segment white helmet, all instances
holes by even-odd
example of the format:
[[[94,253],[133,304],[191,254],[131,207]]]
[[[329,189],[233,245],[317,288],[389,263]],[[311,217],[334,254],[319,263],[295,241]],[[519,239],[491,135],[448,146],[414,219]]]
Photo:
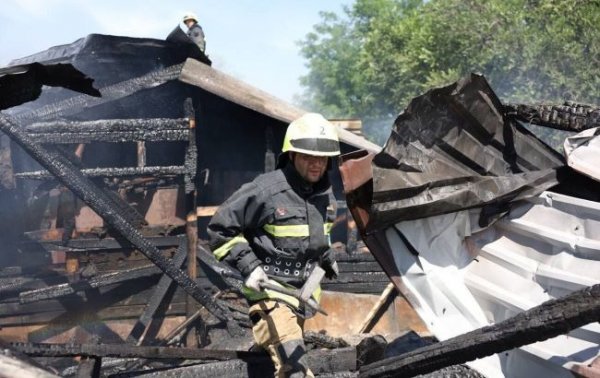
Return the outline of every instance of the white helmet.
[[[283,153],[291,151],[317,156],[336,156],[340,154],[340,150],[338,137],[335,126],[327,120],[322,115],[315,113],[307,113],[295,120],[288,126],[282,149]]]
[[[190,13],[186,13],[183,18],[183,22],[185,23],[186,21],[193,20],[196,22],[198,22],[198,16],[197,18],[196,14],[189,12]]]

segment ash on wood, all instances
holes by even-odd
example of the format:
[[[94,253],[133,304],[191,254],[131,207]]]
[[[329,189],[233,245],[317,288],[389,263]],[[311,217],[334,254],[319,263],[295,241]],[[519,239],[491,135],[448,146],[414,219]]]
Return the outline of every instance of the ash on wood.
[[[497,324],[481,328],[471,332],[392,358],[388,358],[366,366],[360,369],[360,377],[409,377],[434,371],[449,366],[459,364],[517,347],[548,339],[560,335],[587,324],[600,320],[600,284],[570,294],[563,298],[548,301],[540,305]]]

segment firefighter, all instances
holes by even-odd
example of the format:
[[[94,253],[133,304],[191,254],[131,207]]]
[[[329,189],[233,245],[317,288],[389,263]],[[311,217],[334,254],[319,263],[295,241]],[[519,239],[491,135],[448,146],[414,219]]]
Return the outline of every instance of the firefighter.
[[[202,27],[199,25],[197,16],[192,13],[187,13],[183,18],[183,22],[188,28],[187,34],[190,39],[198,46],[203,53],[205,52],[206,42],[204,33]]]
[[[250,183],[245,184],[220,206],[208,225],[211,249],[218,260],[224,261],[240,272],[245,279],[242,291],[250,305],[249,313],[253,326],[253,334],[256,344],[267,350],[275,364],[275,377],[313,377],[312,373],[306,363],[303,336],[303,320],[315,314],[295,298],[261,288],[261,283],[265,281],[293,289],[301,288],[312,269],[317,263],[326,271],[325,276],[330,279],[336,279],[339,272],[330,244],[329,236],[337,208],[327,173],[332,165],[331,158],[340,154],[338,137],[334,126],[321,115],[308,112],[288,125],[276,170],[259,176]],[[319,287],[311,297],[318,302],[321,293]]]

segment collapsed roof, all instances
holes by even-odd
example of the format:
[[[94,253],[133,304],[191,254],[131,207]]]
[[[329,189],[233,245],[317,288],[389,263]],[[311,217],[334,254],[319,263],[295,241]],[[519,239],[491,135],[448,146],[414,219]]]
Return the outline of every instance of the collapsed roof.
[[[591,364],[598,356],[597,344],[600,340],[600,328],[594,322],[600,312],[600,177],[593,165],[599,158],[597,109],[587,107],[575,117],[553,117],[562,121],[560,129],[572,119],[572,129],[580,130],[595,127],[573,137],[564,145],[570,163],[526,129],[518,120],[541,119],[548,124],[551,117],[538,117],[547,107],[504,107],[482,76],[470,75],[449,86],[432,90],[414,99],[403,113],[396,119],[392,133],[381,153],[376,155],[359,152],[344,156],[341,171],[349,206],[366,243],[388,275],[417,311],[432,333],[443,342],[431,348],[377,363],[360,371],[366,376],[421,374],[443,366],[465,362],[487,376],[563,376],[572,372],[589,376],[597,374]],[[589,312],[577,305],[578,300],[590,304]]]
[[[171,37],[166,41],[146,38],[132,38],[95,34],[91,34],[70,44],[53,47],[47,50],[24,58],[13,60],[11,66],[0,70],[0,78],[7,80],[13,75],[24,70],[31,73],[48,72],[44,77],[49,77],[53,74],[61,74],[53,77],[70,77],[71,81],[82,80],[81,73],[67,70],[66,66],[56,63],[71,64],[78,70],[94,79],[95,87],[99,88],[103,98],[93,100],[86,98],[71,98],[69,103],[55,104],[53,109],[47,109],[21,116],[27,119],[37,118],[37,120],[60,116],[69,116],[112,101],[123,99],[139,92],[177,81],[195,86],[223,99],[252,110],[281,122],[285,125],[306,112],[283,101],[263,91],[221,72],[210,66],[210,60],[193,45],[182,43],[188,38],[183,39]],[[346,130],[338,128],[339,135],[342,142],[354,147],[376,152],[380,147]],[[152,105],[164,110],[165,104],[153,104],[155,97],[142,97],[137,100],[149,103],[143,108],[148,108]],[[16,91],[4,85],[1,97],[7,99]],[[63,87],[77,89],[72,83]],[[16,105],[16,103],[8,103],[3,108]],[[98,95],[89,90],[80,92]],[[40,82],[45,85],[54,85],[47,82]]]

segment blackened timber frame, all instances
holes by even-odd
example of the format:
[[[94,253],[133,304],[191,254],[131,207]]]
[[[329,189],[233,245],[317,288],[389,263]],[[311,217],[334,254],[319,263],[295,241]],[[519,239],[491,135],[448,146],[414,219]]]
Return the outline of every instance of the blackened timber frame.
[[[99,215],[111,226],[135,246],[165,273],[172,278],[189,294],[220,320],[226,323],[230,333],[238,336],[242,332],[238,324],[233,321],[228,310],[222,308],[201,288],[185,273],[179,269],[170,261],[160,253],[158,249],[144,238],[141,233],[116,210],[114,204],[105,193],[100,190],[91,181],[81,174],[75,165],[63,156],[53,151],[47,149],[31,140],[21,129],[18,123],[13,119],[0,113],[0,129],[18,144],[32,157],[48,170],[62,183]]]

